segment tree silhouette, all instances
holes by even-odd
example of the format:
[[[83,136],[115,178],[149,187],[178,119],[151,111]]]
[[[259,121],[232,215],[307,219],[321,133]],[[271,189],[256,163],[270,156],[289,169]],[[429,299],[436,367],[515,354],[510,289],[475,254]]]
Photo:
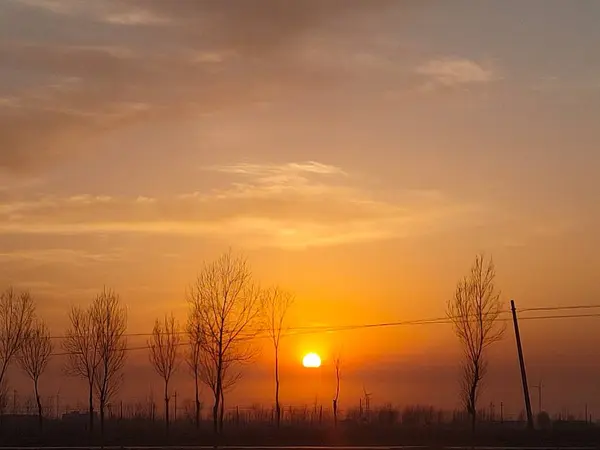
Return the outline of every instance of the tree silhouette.
[[[177,370],[179,363],[179,348],[181,339],[179,331],[179,326],[172,313],[170,316],[165,315],[163,323],[157,318],[155,323],[151,338],[148,343],[150,351],[150,360],[155,370],[164,380],[165,423],[167,434],[169,431],[169,425],[170,421],[169,410],[169,403],[170,399],[169,388],[169,383],[172,376]]]
[[[223,410],[224,393],[228,387],[233,386],[240,378],[239,364],[249,361],[255,354],[251,341],[258,331],[251,329],[259,318],[261,310],[261,294],[259,289],[254,285],[249,267],[245,259],[233,256],[230,251],[213,262],[205,265],[189,291],[190,320],[196,321],[196,330],[202,330],[201,379],[211,390],[214,396],[213,415],[213,431],[218,434],[223,428]]]
[[[14,359],[22,348],[26,337],[30,331],[34,317],[35,309],[34,304],[29,293],[25,292],[17,293],[13,288],[9,288],[0,294],[0,386],[7,387],[5,376],[7,371]]]
[[[265,291],[264,296],[264,309],[266,321],[266,328],[274,348],[274,352],[275,360],[274,364],[275,368],[275,401],[276,423],[278,428],[280,426],[281,416],[281,410],[279,397],[280,385],[279,360],[279,350],[282,333],[284,330],[284,321],[289,308],[294,303],[294,298],[291,293],[284,291],[277,287],[274,287]]]
[[[194,420],[197,428],[200,428],[200,415],[201,409],[200,392],[200,388],[202,365],[202,349],[203,333],[199,321],[190,316],[188,319],[187,327],[188,347],[185,357],[186,362],[189,370],[194,379],[194,401],[195,405],[194,414]]]
[[[454,298],[448,301],[447,308],[447,316],[452,321],[455,333],[463,349],[463,355],[461,382],[461,399],[470,417],[473,431],[476,425],[477,407],[482,381],[486,375],[488,366],[487,355],[487,349],[494,343],[501,339],[505,330],[505,325],[498,320],[502,310],[500,295],[495,286],[495,268],[492,258],[488,262],[483,255],[478,255],[473,264],[469,275],[463,278],[457,285]]]
[[[118,295],[113,291],[105,288],[96,298],[93,303],[90,311],[92,319],[93,329],[96,339],[99,365],[98,363],[94,385],[99,404],[101,432],[104,436],[105,413],[107,404],[120,388],[123,380],[123,369],[125,364],[127,344],[127,340],[125,336],[127,329],[127,315],[125,307],[121,305]]]
[[[337,427],[338,417],[339,397],[340,393],[341,371],[341,354],[339,351],[334,358],[333,361],[336,379],[336,388],[335,395],[333,401],[333,405],[334,423]]]
[[[95,328],[90,308],[84,309],[78,306],[73,306],[69,313],[69,318],[70,324],[65,334],[65,338],[63,341],[63,348],[67,356],[67,361],[65,367],[65,372],[69,375],[82,378],[86,381],[88,392],[88,407],[90,432],[92,432],[94,427],[94,386],[100,361],[98,338]]]
[[[125,308],[120,304],[119,297],[111,290],[105,288],[86,309],[76,306],[72,308],[69,315],[70,325],[65,334],[63,346],[68,358],[65,368],[67,374],[85,379],[88,387],[89,420],[91,433],[94,426],[94,393],[99,402],[101,432],[104,433],[104,423],[106,407],[111,397],[115,395],[121,385],[123,378],[122,372],[125,362],[127,341],[125,335],[127,327],[127,317]]]
[[[32,380],[34,385],[34,393],[38,411],[38,417],[40,429],[42,428],[43,422],[43,410],[40,398],[39,389],[39,380],[46,368],[50,359],[53,348],[49,332],[44,322],[38,320],[34,323],[29,331],[26,335],[21,350],[18,355],[19,364],[22,369]]]

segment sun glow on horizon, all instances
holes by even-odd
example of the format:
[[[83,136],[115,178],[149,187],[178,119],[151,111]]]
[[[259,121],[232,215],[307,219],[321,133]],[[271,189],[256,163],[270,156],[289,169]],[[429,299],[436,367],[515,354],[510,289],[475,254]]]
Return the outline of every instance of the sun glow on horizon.
[[[306,368],[319,368],[321,365],[321,359],[319,355],[311,352],[305,355],[302,361],[303,366]]]

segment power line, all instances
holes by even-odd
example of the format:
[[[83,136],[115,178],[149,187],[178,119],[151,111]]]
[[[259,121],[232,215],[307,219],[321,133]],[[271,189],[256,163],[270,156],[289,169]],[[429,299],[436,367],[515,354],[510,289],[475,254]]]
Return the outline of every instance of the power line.
[[[570,310],[585,309],[596,309],[600,308],[600,304],[589,304],[587,305],[577,305],[565,306],[543,307],[536,307],[519,310],[520,313],[527,312],[532,312],[537,311],[535,312],[550,311]]]
[[[367,324],[355,324],[335,326],[320,325],[312,326],[299,326],[287,328],[287,331],[313,331],[318,332],[341,331],[344,329],[371,328],[376,328],[391,327],[407,325],[447,324],[452,323],[452,319],[460,318],[456,317],[443,316],[445,317],[388,322]],[[519,310],[520,313],[531,312],[536,312],[584,309],[596,309],[600,308],[600,304],[594,305],[583,305],[540,307],[530,308]],[[258,334],[269,332],[269,328],[257,328],[242,335],[254,338]],[[144,333],[125,333],[123,337],[150,337],[154,334],[148,332]],[[55,335],[49,337],[55,340],[66,339],[66,335]],[[582,317],[596,317],[593,315],[572,315],[573,318]],[[501,310],[498,314],[510,314],[510,310]],[[187,331],[179,331],[175,334],[182,335],[187,335]],[[554,316],[537,316],[534,318],[544,318],[542,317],[554,318]],[[526,320],[529,317],[522,317]],[[497,313],[489,313],[490,315]]]
[[[386,322],[365,324],[333,326],[327,327],[322,326],[316,327],[300,327],[288,329],[282,336],[293,336],[334,332],[350,331],[363,329],[426,325],[453,324],[452,318],[444,318],[424,319],[408,321]],[[600,313],[586,313],[582,314],[574,314],[546,315],[530,316],[520,317],[520,320],[557,320],[587,318],[600,318]],[[268,335],[255,334],[242,336],[239,340],[245,341],[268,338]],[[148,345],[145,346],[127,347],[125,351],[136,351],[149,349]],[[559,309],[589,309],[590,305],[583,308],[563,307]],[[70,353],[53,353],[52,356],[68,356]],[[505,322],[509,322],[511,318],[499,318],[498,321]],[[145,335],[149,336],[152,334],[127,334],[123,336],[133,336]],[[180,342],[177,346],[183,346],[188,345],[188,342]],[[547,310],[559,310],[558,306]],[[61,337],[53,337],[56,339]]]

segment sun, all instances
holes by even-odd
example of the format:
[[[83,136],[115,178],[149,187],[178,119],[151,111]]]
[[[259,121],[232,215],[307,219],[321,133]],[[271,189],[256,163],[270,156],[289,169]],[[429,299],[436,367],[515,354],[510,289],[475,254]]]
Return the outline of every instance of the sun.
[[[302,361],[303,366],[307,368],[317,368],[321,366],[321,359],[319,355],[315,353],[309,353],[304,356],[304,357]]]

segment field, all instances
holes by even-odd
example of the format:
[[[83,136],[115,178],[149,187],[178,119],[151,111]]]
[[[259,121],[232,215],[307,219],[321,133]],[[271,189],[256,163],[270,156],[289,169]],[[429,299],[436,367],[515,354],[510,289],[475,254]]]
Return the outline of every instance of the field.
[[[99,446],[134,449],[153,448],[208,448],[217,445],[233,449],[292,448],[309,447],[313,450],[332,447],[365,450],[373,448],[397,449],[406,448],[529,448],[600,448],[600,428],[589,424],[554,423],[550,429],[529,431],[521,424],[482,424],[475,434],[467,427],[453,425],[409,426],[398,424],[385,425],[342,422],[337,428],[330,424],[303,426],[284,425],[279,429],[272,425],[264,424],[226,425],[224,433],[216,438],[208,422],[203,422],[198,430],[193,424],[184,421],[173,424],[168,435],[162,422],[126,420],[108,422],[103,437],[97,428],[91,433],[83,426],[61,421],[48,421],[40,433],[35,421],[12,423],[4,421],[0,429],[0,447],[19,447],[88,448]]]

